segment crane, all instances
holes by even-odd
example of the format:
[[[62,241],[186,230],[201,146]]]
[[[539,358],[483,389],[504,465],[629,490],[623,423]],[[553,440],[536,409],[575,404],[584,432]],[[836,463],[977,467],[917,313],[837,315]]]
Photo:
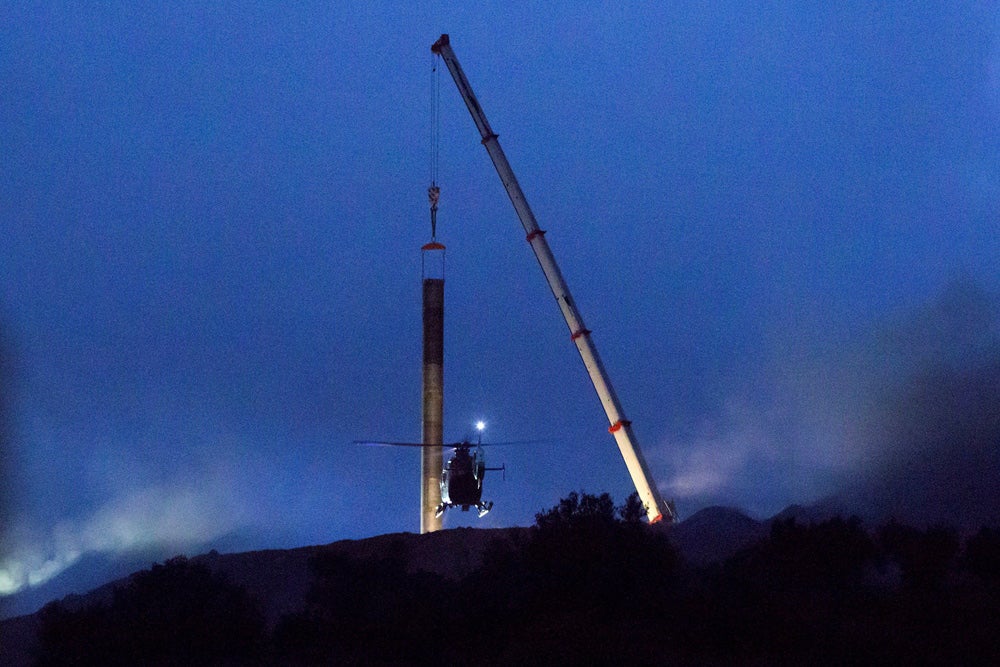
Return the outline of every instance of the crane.
[[[614,436],[650,523],[664,522],[671,523],[677,519],[673,503],[664,502],[652,478],[645,460],[635,440],[630,421],[625,418],[622,408],[594,344],[571,295],[545,237],[545,232],[540,228],[503,151],[451,47],[449,36],[444,33],[431,47],[432,52],[440,56],[447,66],[482,137],[482,141],[494,165],[526,233],[527,240],[530,245],[569,328],[572,340],[576,346],[610,423],[609,432]]]

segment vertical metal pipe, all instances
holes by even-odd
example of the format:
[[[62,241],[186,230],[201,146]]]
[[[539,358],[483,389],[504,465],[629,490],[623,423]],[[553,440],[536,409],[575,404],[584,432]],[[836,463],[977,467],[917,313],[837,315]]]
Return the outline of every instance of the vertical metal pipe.
[[[421,534],[442,529],[442,519],[434,515],[441,502],[441,489],[443,426],[443,372],[444,278],[425,278],[423,280],[423,369],[422,392],[423,398],[422,421],[422,442],[426,445],[438,445],[422,448],[421,471]]]

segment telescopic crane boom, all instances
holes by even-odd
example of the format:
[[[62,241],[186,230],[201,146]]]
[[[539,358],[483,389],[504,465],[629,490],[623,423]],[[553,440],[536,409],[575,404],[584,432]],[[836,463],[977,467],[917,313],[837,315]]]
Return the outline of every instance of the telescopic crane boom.
[[[432,52],[440,56],[447,66],[465,102],[482,137],[482,142],[490,156],[525,231],[530,244],[569,328],[571,337],[577,348],[610,422],[609,430],[615,438],[639,496],[645,506],[650,524],[662,521],[673,522],[676,517],[672,504],[664,502],[652,479],[646,462],[634,438],[630,421],[625,418],[620,403],[593,343],[573,300],[553,255],[520,187],[494,132],[490,126],[450,45],[449,35],[445,34],[431,47]]]

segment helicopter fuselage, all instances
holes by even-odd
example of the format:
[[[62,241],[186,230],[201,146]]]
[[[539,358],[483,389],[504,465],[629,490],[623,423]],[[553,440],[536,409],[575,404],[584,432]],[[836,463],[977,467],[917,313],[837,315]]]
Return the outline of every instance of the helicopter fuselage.
[[[470,507],[476,507],[481,517],[492,509],[493,502],[482,502],[482,492],[483,480],[486,470],[485,458],[481,446],[472,451],[471,446],[465,443],[456,447],[454,453],[442,469],[441,484],[442,503],[437,512],[439,516],[449,507],[461,507],[462,511],[468,511]]]
[[[462,506],[463,510],[467,510],[469,506],[478,504],[481,500],[483,476],[485,469],[485,463],[478,454],[471,454],[467,448],[459,448],[442,469],[441,488],[443,501],[449,504]]]

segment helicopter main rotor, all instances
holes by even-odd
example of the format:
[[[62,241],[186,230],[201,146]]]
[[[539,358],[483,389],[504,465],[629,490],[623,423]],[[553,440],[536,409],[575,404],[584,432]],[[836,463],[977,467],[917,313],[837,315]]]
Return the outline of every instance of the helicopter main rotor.
[[[389,446],[412,447],[424,448],[425,447],[445,447],[453,449],[475,447],[487,447],[538,444],[545,441],[539,440],[528,440],[485,443],[468,440],[452,443],[433,444],[409,442],[387,441],[355,440],[353,444],[365,446]]]

